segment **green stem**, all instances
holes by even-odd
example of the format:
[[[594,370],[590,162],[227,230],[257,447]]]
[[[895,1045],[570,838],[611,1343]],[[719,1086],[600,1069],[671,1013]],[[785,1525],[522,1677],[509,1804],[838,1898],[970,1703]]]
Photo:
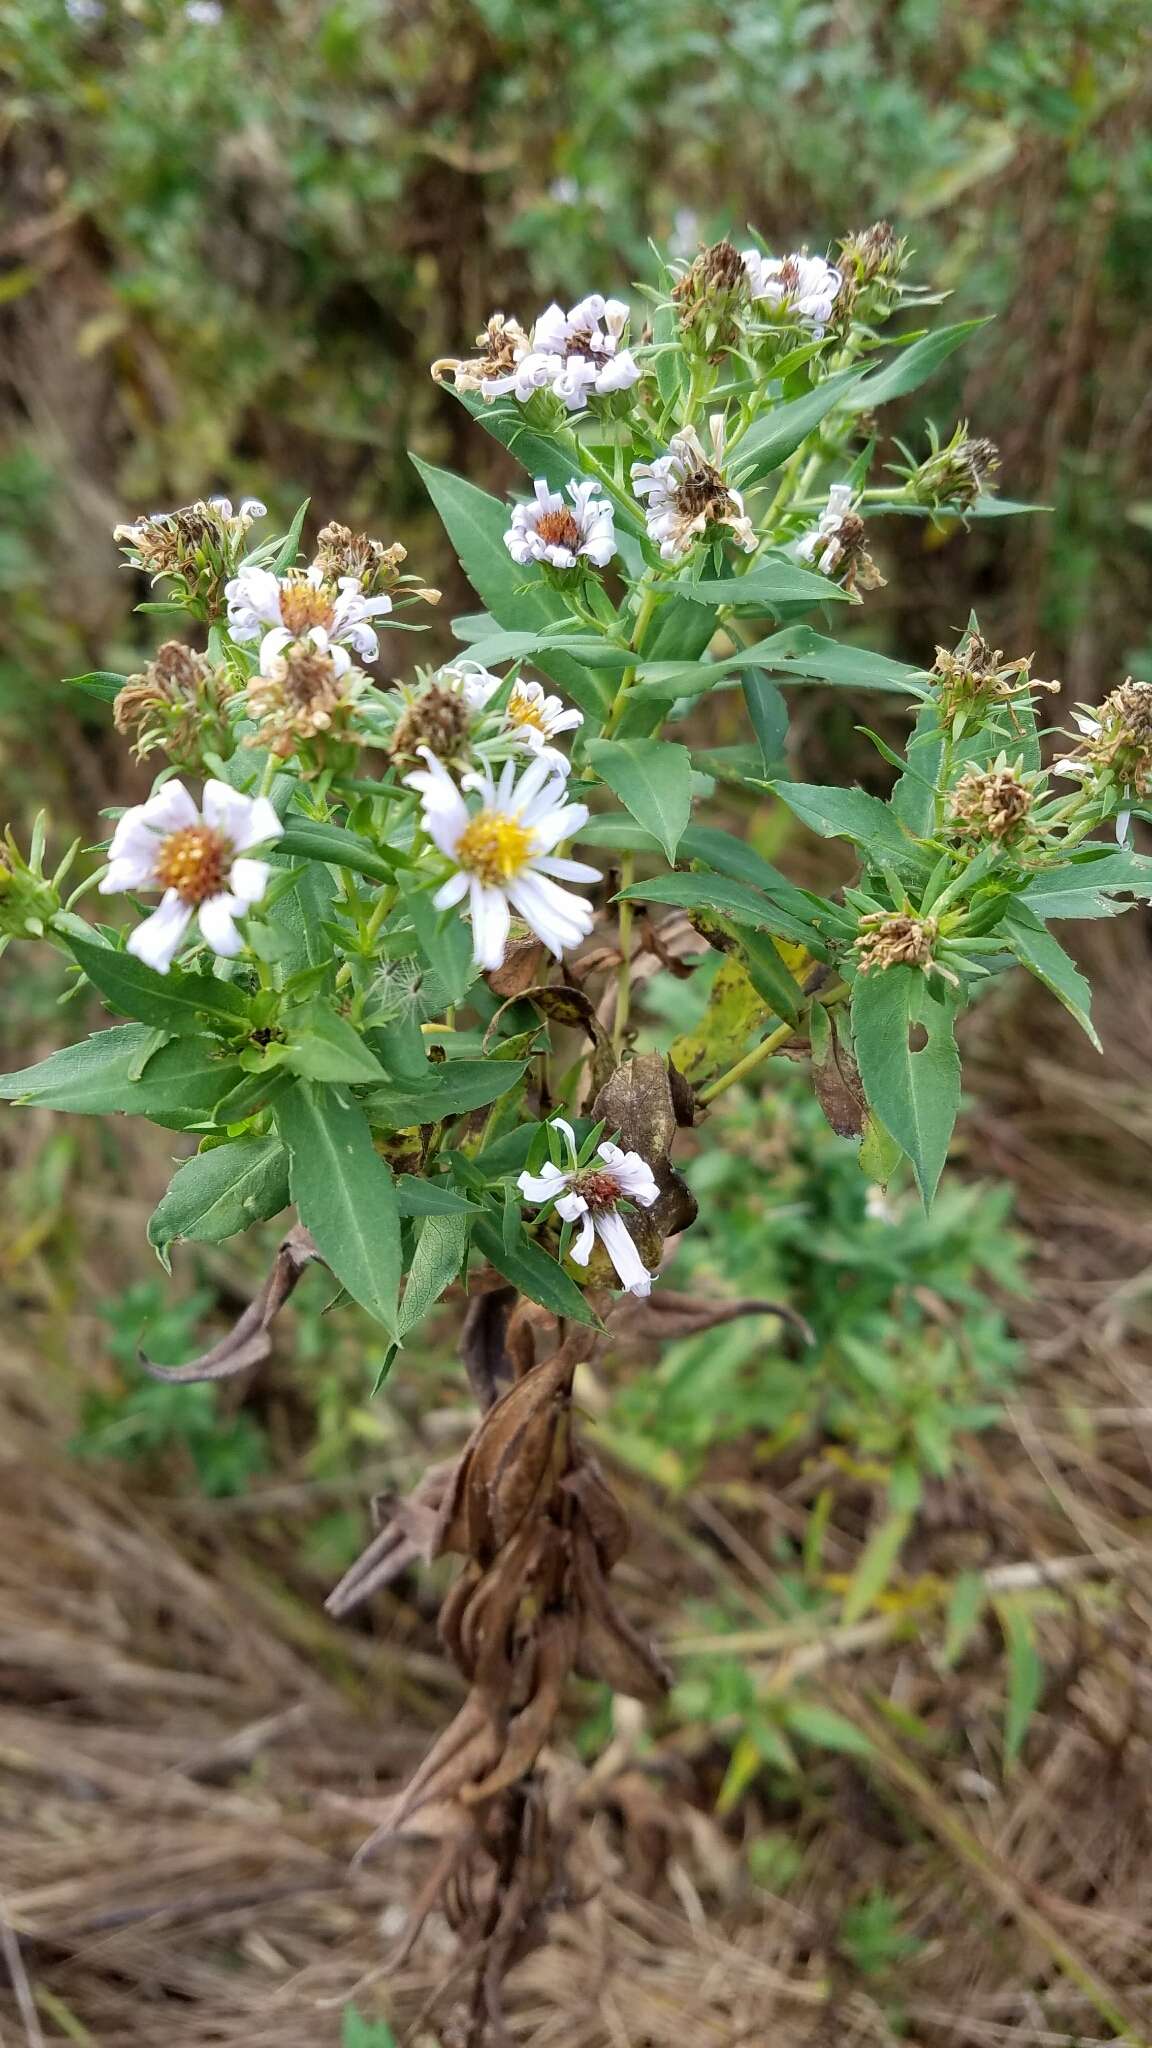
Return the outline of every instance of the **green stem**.
[[[629,646],[633,652],[639,652],[658,600],[657,587],[650,581],[640,587],[641,599]],[[609,738],[618,724],[626,706],[629,690],[636,677],[638,664],[633,664],[624,673],[602,729],[602,737]]]
[[[706,1106],[734,1085],[744,1080],[798,1034],[804,1019],[795,1024],[781,1023],[754,1048],[697,1094],[697,1103]],[[839,981],[812,998],[808,1006],[809,1012],[814,1002],[826,1008],[842,1001],[849,991],[846,983]]]
[[[625,896],[619,903],[619,939],[621,955],[617,981],[617,996],[613,1035],[613,1045],[618,1058],[622,1053],[630,1015],[631,981],[631,954],[633,903]],[[621,864],[621,890],[626,891],[634,879],[634,857],[630,853],[623,856]]]

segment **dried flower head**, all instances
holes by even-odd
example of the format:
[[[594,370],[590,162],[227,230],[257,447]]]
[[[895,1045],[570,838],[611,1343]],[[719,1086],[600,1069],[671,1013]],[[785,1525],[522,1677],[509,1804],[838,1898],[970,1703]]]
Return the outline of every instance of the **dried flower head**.
[[[465,392],[479,391],[484,384],[513,373],[518,362],[530,352],[531,345],[527,334],[517,321],[497,312],[490,317],[485,327],[475,338],[475,345],[481,352],[478,357],[467,360],[445,358],[436,360],[430,368],[435,381],[442,382],[451,377],[456,389]]]
[[[1002,753],[991,766],[983,770],[971,769],[961,777],[950,794],[948,808],[954,830],[960,835],[974,839],[1004,842],[1018,836],[1027,823],[1034,799],[1034,778],[1027,777],[1018,764],[1010,764]]]
[[[202,654],[177,641],[164,642],[142,672],[129,676],[112,707],[116,729],[122,736],[135,738],[134,751],[139,759],[155,749],[163,749],[176,764],[190,766],[200,761],[206,746],[221,752],[229,739],[226,706],[238,687],[234,675],[226,666],[215,666]]]
[[[860,973],[903,965],[924,968],[932,963],[938,934],[937,921],[930,917],[919,917],[909,912],[878,911],[862,916],[855,945]]]
[[[355,578],[366,594],[393,587],[407,555],[407,550],[398,542],[387,546],[381,541],[336,522],[330,522],[319,532],[314,563],[326,583],[338,583],[341,578]]]
[[[851,486],[837,483],[831,487],[827,503],[816,525],[796,542],[793,550],[797,559],[813,564],[822,574],[839,577],[848,591],[869,591],[884,587],[886,582],[867,550],[865,523],[853,506]]]
[[[969,436],[967,422],[959,422],[948,444],[940,445],[933,429],[931,454],[920,465],[904,471],[906,494],[913,502],[937,508],[969,509],[981,495],[987,494],[991,480],[1000,467],[999,452],[995,444],[986,438]]]
[[[434,679],[428,686],[410,699],[394,727],[385,749],[394,763],[417,769],[424,749],[444,763],[462,763],[468,751],[467,743],[476,717],[476,706],[465,692],[445,681]]]
[[[1054,772],[1077,780],[1103,782],[1120,791],[1128,801],[1117,823],[1117,836],[1122,842],[1126,836],[1132,798],[1145,798],[1152,787],[1152,683],[1129,677],[1095,709],[1085,706],[1072,713],[1082,737],[1074,753],[1058,761]]]
[[[118,524],[112,532],[129,562],[155,581],[170,577],[177,586],[176,594],[201,617],[218,609],[224,584],[238,566],[250,526],[266,514],[266,507],[257,499],[244,500],[235,514],[230,500],[223,497],[200,501],[173,511],[154,514],[130,524]]]
[[[839,244],[839,265],[843,281],[836,308],[838,316],[847,314],[855,309],[859,300],[867,294],[870,310],[887,311],[898,294],[899,279],[907,263],[909,251],[906,240],[897,236],[888,221],[879,221],[864,230],[845,237]]]
[[[677,309],[680,327],[685,336],[709,354],[733,345],[740,336],[740,310],[749,299],[749,275],[741,252],[726,238],[702,249],[673,287],[671,295]]]
[[[261,651],[261,669],[247,684],[247,709],[259,728],[247,744],[264,747],[280,758],[289,758],[301,744],[338,729],[343,737],[359,739],[349,728],[350,713],[366,681],[361,671],[353,667],[344,648],[329,645],[322,633],[277,645],[278,635],[268,634]]]
[[[933,675],[942,718],[950,721],[959,714],[992,704],[1030,698],[1032,691],[1059,692],[1060,683],[1030,677],[1031,656],[1005,663],[1002,651],[994,648],[976,629],[965,634],[954,651],[937,647]]]

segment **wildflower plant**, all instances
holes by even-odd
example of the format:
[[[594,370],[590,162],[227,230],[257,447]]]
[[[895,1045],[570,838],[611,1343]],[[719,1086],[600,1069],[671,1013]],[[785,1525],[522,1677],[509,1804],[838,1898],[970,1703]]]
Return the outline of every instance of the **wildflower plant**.
[[[0,854],[0,935],[56,944],[118,1021],[0,1083],[4,1098],[77,1113],[141,1115],[194,1140],[149,1228],[162,1260],[182,1238],[216,1243],[292,1205],[298,1214],[265,1287],[229,1340],[184,1370],[214,1376],[265,1355],[268,1324],[307,1263],[319,1259],[401,1348],[447,1290],[469,1295],[465,1356],[487,1412],[459,1473],[480,1504],[464,1523],[444,1494],[431,1543],[468,1554],[486,1599],[530,1528],[493,1519],[505,1419],[530,1411],[552,1447],[533,1481],[535,1565],[553,1588],[516,1635],[508,1695],[535,1702],[493,1731],[490,1688],[465,1708],[488,1732],[467,1815],[532,1765],[571,1665],[643,1694],[667,1682],[612,1609],[603,1581],[623,1545],[595,1477],[555,1416],[623,1288],[652,1314],[669,1241],[692,1223],[695,1204],[672,1159],[675,1140],[733,1085],[765,1086],[775,1053],[808,1049],[818,1101],[881,1186],[907,1157],[926,1206],[936,1193],[960,1099],[957,1019],[997,977],[1024,967],[1091,1032],[1089,987],[1050,926],[1152,898],[1152,863],[1115,839],[1152,782],[1148,684],[1128,681],[1079,719],[1059,790],[1043,771],[1038,709],[1051,689],[969,627],[923,671],[841,635],[882,585],[883,514],[969,520],[1009,509],[989,492],[997,455],[964,427],[873,484],[878,417],[932,376],[972,326],[923,327],[905,245],[881,223],[827,255],[720,243],[661,271],[645,312],[619,295],[491,318],[471,357],[438,361],[432,373],[524,469],[511,507],[456,474],[415,462],[479,605],[454,625],[460,653],[433,672],[403,659],[437,594],[404,567],[404,548],[329,522],[306,558],[303,507],[285,536],[261,539],[263,507],[216,499],[118,528],[127,564],[160,588],[166,631],[183,621],[142,674],[79,677],[159,770],[153,795],[111,822],[100,862],[66,901],[35,850]],[[783,776],[784,691],[817,687],[879,693],[911,714],[905,747],[876,742],[893,775],[889,798]],[[646,967],[688,925],[682,971],[721,955],[702,1030],[681,1058],[635,1049]],[[855,850],[857,877],[834,894],[800,886],[757,853],[731,822],[769,805]],[[523,1372],[532,1324],[505,1350],[487,1300],[546,1310],[567,1333],[547,1366]],[[127,923],[82,916],[91,889],[128,899]],[[735,744],[713,745],[720,712],[743,721]],[[394,1553],[430,1523],[424,1495]],[[459,1602],[451,1626],[472,1678]]]
[[[263,539],[264,506],[215,498],[117,527],[126,563],[158,587],[166,625],[184,619],[140,674],[79,679],[111,703],[117,729],[161,768],[153,795],[117,820],[94,884],[106,895],[160,893],[159,907],[127,928],[91,922],[10,852],[0,873],[4,930],[57,943],[120,1022],[2,1084],[7,1097],[82,1111],[144,1113],[199,1139],[164,1205],[168,1237],[216,1237],[259,1218],[287,1187],[322,1259],[399,1342],[412,1324],[403,1284],[418,1259],[426,1306],[477,1258],[558,1314],[594,1322],[605,1303],[520,1197],[519,1178],[536,1187],[560,1127],[582,1148],[613,1070],[632,1071],[637,915],[683,911],[752,991],[738,1059],[675,1092],[685,1122],[738,1079],[754,1084],[779,1046],[836,1035],[855,1065],[864,1164],[883,1180],[906,1153],[927,1202],[942,1169],[959,1096],[956,1018],[992,979],[1023,964],[1090,1028],[1088,989],[1049,924],[1151,894],[1152,863],[1101,836],[1148,794],[1148,686],[1131,680],[1077,719],[1059,794],[1042,769],[1036,701],[1047,686],[969,629],[924,672],[836,636],[881,583],[882,512],[973,518],[1003,508],[986,494],[996,455],[963,425],[893,483],[869,483],[878,413],[928,379],[968,329],[890,326],[932,298],[907,280],[907,247],[882,223],[826,254],[719,243],[662,272],[643,320],[625,297],[594,294],[522,319],[494,313],[473,358],[438,362],[433,373],[525,469],[512,509],[456,475],[416,463],[482,608],[455,623],[461,653],[441,669],[387,681],[438,594],[405,568],[405,548],[329,521],[302,558],[303,510],[283,539]],[[780,691],[816,685],[880,691],[915,714],[888,798],[781,779]],[[769,802],[857,850],[859,876],[835,896],[797,887],[717,820]],[[640,1110],[601,1134],[673,1184]],[[554,995],[575,990],[590,1019],[585,1058],[572,1060]],[[746,739],[707,752],[714,715],[742,699]],[[658,1263],[661,1202],[637,1238]]]

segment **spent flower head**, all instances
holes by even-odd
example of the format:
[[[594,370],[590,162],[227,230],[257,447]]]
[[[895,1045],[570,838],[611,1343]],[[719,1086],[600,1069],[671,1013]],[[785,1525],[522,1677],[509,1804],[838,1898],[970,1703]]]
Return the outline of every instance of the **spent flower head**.
[[[936,919],[901,910],[879,910],[860,917],[855,947],[859,971],[865,973],[901,965],[924,968],[934,963],[934,951],[939,935],[939,926]]]
[[[793,552],[797,559],[811,564],[823,574],[839,578],[848,591],[869,591],[884,587],[886,582],[867,550],[865,524],[854,506],[853,492],[849,485],[841,483],[831,486],[827,503],[816,523],[793,544]]]
[[[175,586],[173,597],[200,618],[209,618],[218,610],[225,585],[240,564],[251,525],[266,516],[266,505],[254,498],[244,499],[235,513],[229,498],[216,497],[168,512],[157,513],[114,528],[113,534],[130,564],[146,573],[153,583],[168,578]]]
[[[841,314],[856,312],[864,316],[882,316],[890,311],[899,295],[899,280],[907,264],[909,253],[907,240],[897,236],[889,222],[881,220],[842,239],[839,244],[839,266],[842,277],[842,287],[837,303],[837,312]]]
[[[948,816],[953,831],[959,836],[978,841],[992,840],[1004,843],[1018,840],[1027,829],[1037,790],[1038,775],[1024,772],[1021,762],[1010,763],[1002,751],[990,766],[982,769],[970,769],[960,777],[948,796]]]
[[[733,540],[744,552],[752,552],[758,544],[740,492],[727,482],[723,470],[725,429],[723,415],[715,414],[709,421],[710,446],[706,449],[693,427],[687,426],[673,436],[666,453],[650,461],[637,461],[630,466],[633,495],[646,502],[646,523],[650,538],[658,544],[662,560],[680,561],[711,528],[727,528]]]
[[[142,671],[129,676],[114,701],[113,716],[117,732],[135,740],[134,751],[138,759],[155,750],[163,750],[177,766],[191,767],[200,763],[206,748],[226,756],[234,746],[226,709],[240,687],[235,673],[226,665],[214,664],[203,654],[177,641],[166,641]]]
[[[368,736],[353,729],[355,706],[368,681],[363,672],[353,666],[346,649],[329,641],[321,628],[312,628],[297,640],[272,630],[261,643],[259,670],[246,685],[246,709],[258,727],[246,744],[264,748],[284,760],[304,749],[306,765],[308,744],[334,734],[362,745]]]
[[[904,477],[904,494],[912,502],[939,510],[967,510],[983,495],[988,495],[992,481],[1000,466],[999,452],[994,442],[982,437],[970,437],[967,421],[958,423],[949,441],[941,445],[935,426],[929,426],[931,453],[918,465],[908,456],[904,465],[895,465],[896,472]]]
[[[1029,699],[1034,691],[1059,693],[1060,683],[1030,677],[1031,655],[1005,663],[1002,651],[995,648],[975,629],[967,631],[953,651],[938,646],[932,676],[942,719],[949,723],[962,714],[976,713],[993,705]]]
[[[1152,787],[1152,683],[1129,677],[1097,707],[1081,706],[1071,714],[1082,736],[1073,754],[1059,759],[1053,772],[1093,787],[1096,793],[1106,799],[1111,793],[1119,796],[1121,807],[1117,820],[1117,837],[1122,844],[1127,837],[1132,801],[1145,798]]]
[[[739,342],[743,329],[742,315],[749,302],[751,279],[743,257],[732,241],[726,238],[701,249],[673,286],[671,295],[684,343],[710,358]]]

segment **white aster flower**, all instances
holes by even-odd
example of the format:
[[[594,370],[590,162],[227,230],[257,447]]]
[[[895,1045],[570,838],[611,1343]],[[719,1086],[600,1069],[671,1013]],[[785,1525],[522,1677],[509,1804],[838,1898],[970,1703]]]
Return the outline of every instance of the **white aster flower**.
[[[740,492],[728,485],[723,474],[724,423],[722,415],[713,415],[708,423],[712,449],[707,453],[691,425],[673,436],[667,453],[650,463],[633,462],[631,472],[633,492],[638,499],[647,499],[646,520],[649,536],[658,543],[662,559],[673,562],[685,556],[711,523],[727,526],[740,549],[751,553],[758,544]]]
[[[578,729],[583,724],[583,714],[577,709],[565,706],[559,695],[546,693],[539,682],[517,679],[512,688],[505,710],[506,720],[517,742],[532,754],[546,760],[564,774],[569,772],[570,764],[566,756],[550,742],[560,734]]]
[[[562,569],[573,569],[582,555],[599,567],[605,566],[616,553],[613,507],[601,497],[597,481],[570,482],[567,488],[571,504],[566,504],[562,492],[552,492],[543,478],[534,482],[535,499],[515,506],[503,541],[514,561],[523,566],[537,561]]]
[[[571,411],[581,410],[592,395],[602,396],[632,387],[642,374],[631,351],[622,345],[630,313],[626,303],[592,293],[566,312],[555,302],[537,319],[529,336],[515,345],[512,365],[501,374],[482,378],[480,388],[486,400],[510,394],[525,403],[536,390],[549,389]]]
[[[503,960],[513,910],[557,957],[586,938],[593,924],[593,910],[583,899],[558,886],[558,881],[591,882],[600,880],[598,869],[555,855],[551,849],[580,830],[588,819],[587,805],[567,802],[565,779],[544,759],[533,759],[518,777],[514,761],[505,762],[497,782],[488,767],[465,777],[465,787],[480,795],[480,808],[471,810],[461,789],[428,747],[421,748],[427,767],[404,779],[421,794],[426,832],[456,869],[432,899],[438,911],[469,899],[475,963],[485,970],[495,970]]]
[[[822,338],[843,282],[841,272],[821,258],[810,256],[804,251],[795,252],[781,259],[766,257],[756,249],[743,251],[742,258],[752,297],[766,302],[773,312],[792,315],[818,339]]]
[[[284,632],[279,647],[310,634],[314,645],[351,647],[363,660],[374,661],[379,653],[379,641],[370,621],[391,611],[393,603],[388,595],[365,596],[359,578],[347,576],[328,581],[318,565],[278,577],[269,569],[248,564],[225,586],[229,627],[234,639],[241,644],[262,640],[269,629]]]
[[[546,1161],[538,1174],[521,1172],[517,1186],[528,1202],[554,1202],[557,1213],[565,1222],[580,1223],[580,1231],[569,1252],[575,1263],[587,1266],[597,1237],[601,1240],[626,1292],[641,1297],[651,1292],[652,1279],[618,1209],[621,1200],[647,1208],[658,1200],[659,1189],[650,1167],[636,1151],[625,1152],[612,1142],[599,1145],[596,1161],[579,1168],[574,1130],[564,1118],[553,1118],[551,1126],[563,1135],[572,1161],[567,1170]]]
[[[162,974],[167,972],[194,918],[205,943],[222,958],[238,955],[244,942],[234,920],[264,896],[271,868],[266,861],[249,857],[250,848],[278,839],[284,830],[267,797],[249,798],[218,780],[205,783],[202,811],[180,781],[169,781],[143,804],[129,808],[119,820],[111,843],[108,870],[99,885],[102,894],[158,888],[165,892],[156,911],[130,935],[126,949]]]

